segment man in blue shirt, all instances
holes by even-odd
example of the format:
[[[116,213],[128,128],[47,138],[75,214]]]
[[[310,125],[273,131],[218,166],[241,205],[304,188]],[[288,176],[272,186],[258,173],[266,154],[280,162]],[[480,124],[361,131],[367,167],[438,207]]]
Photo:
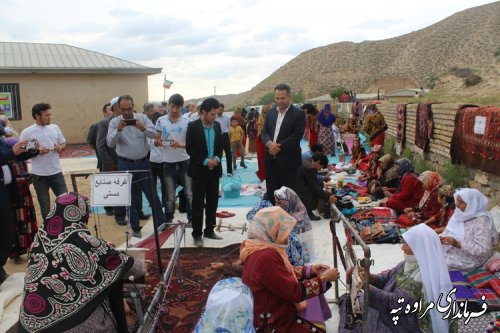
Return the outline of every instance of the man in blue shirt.
[[[216,235],[214,231],[216,224],[216,212],[218,204],[219,186],[219,179],[222,175],[222,168],[220,163],[222,156],[222,144],[220,124],[215,121],[219,107],[219,102],[214,98],[207,98],[202,103],[200,107],[201,118],[188,124],[186,139],[186,150],[190,158],[188,175],[192,178],[192,222],[193,230],[192,235],[194,239],[195,245],[199,247],[203,246],[202,234],[205,238],[217,239],[222,239],[220,236]],[[203,231],[203,218],[204,202],[205,204],[205,228]]]

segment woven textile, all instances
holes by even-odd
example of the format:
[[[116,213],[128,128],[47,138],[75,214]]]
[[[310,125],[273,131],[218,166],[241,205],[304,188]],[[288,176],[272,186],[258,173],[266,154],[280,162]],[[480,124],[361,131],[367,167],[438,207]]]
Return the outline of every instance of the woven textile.
[[[428,148],[429,140],[432,134],[432,123],[431,104],[424,103],[417,106],[416,122],[415,135],[415,145],[423,151],[425,152]]]

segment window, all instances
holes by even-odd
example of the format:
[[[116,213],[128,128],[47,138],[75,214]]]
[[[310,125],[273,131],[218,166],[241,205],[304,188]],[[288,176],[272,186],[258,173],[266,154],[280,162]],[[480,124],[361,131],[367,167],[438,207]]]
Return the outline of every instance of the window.
[[[22,119],[20,99],[19,83],[0,83],[0,103],[5,109],[4,113],[9,119],[14,120],[20,120]]]

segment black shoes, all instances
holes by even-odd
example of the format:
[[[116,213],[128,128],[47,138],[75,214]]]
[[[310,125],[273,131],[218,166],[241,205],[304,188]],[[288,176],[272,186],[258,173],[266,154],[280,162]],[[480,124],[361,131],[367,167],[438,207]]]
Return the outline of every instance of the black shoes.
[[[204,243],[202,238],[200,237],[195,237],[194,240],[194,245],[197,247],[203,247]]]
[[[105,212],[107,216],[113,216],[114,214],[114,210],[112,209],[107,209]]]
[[[316,215],[312,213],[308,213],[308,215],[311,221],[316,221],[321,220],[321,217]]]
[[[123,226],[127,225],[127,221],[123,218],[115,218],[115,221],[118,225]]]
[[[204,233],[204,237],[207,238],[215,240],[222,240],[223,238],[219,236],[214,232],[215,233],[205,234]]]
[[[244,163],[240,163],[240,167],[245,168],[243,169],[247,169],[247,167]]]
[[[152,216],[148,214],[144,214],[141,210],[138,215],[139,215],[139,219],[142,220],[147,220]]]

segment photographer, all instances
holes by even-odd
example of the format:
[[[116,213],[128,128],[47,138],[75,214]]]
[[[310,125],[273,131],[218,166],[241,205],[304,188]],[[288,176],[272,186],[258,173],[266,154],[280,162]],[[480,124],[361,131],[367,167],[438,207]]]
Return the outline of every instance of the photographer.
[[[145,114],[134,113],[134,105],[132,97],[128,95],[123,95],[118,98],[118,104],[121,114],[110,121],[107,139],[107,145],[112,148],[116,147],[116,153],[118,157],[118,171],[141,170],[150,170],[150,166],[148,158],[149,146],[146,138],[157,138],[157,133],[155,127]],[[157,220],[158,227],[162,229],[166,219],[155,187],[153,187],[153,197],[151,197],[147,175],[143,173],[133,175],[133,183],[138,182],[150,204],[155,200],[155,216]],[[141,227],[139,223],[139,216],[136,207],[136,201],[143,199],[132,190],[132,204],[130,207],[130,223],[134,237],[142,238]]]

